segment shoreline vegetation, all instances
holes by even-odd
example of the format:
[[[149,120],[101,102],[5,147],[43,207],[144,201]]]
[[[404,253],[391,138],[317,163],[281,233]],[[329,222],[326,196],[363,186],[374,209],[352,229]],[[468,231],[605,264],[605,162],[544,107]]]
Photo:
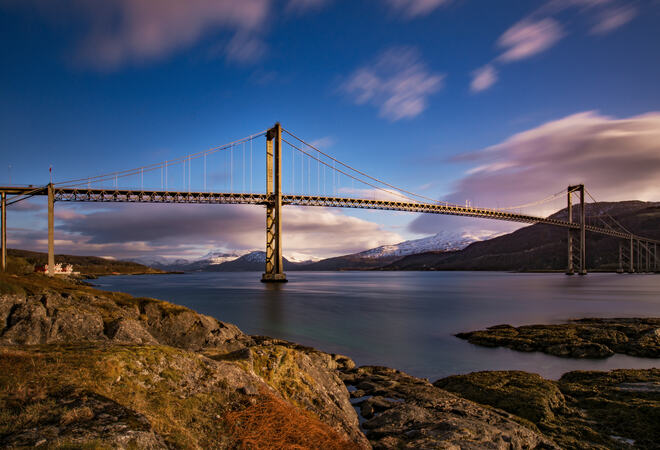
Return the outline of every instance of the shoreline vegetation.
[[[72,264],[83,279],[95,279],[101,276],[128,275],[147,275],[180,274],[206,272],[215,272],[212,270],[199,269],[193,270],[173,269],[169,268],[161,269],[154,268],[134,262],[109,259],[91,256],[61,255],[55,255],[56,263]],[[553,273],[558,274],[565,273],[565,269],[539,269],[521,268],[517,269],[503,268],[462,267],[400,266],[392,265],[387,266],[371,267],[350,267],[322,268],[316,269],[321,272],[372,271],[385,271],[456,272],[464,271],[487,272],[525,273]],[[42,266],[47,263],[47,253],[15,249],[8,249],[8,272],[20,274],[33,273],[36,267]],[[599,268],[591,269],[589,273],[618,273],[617,268],[607,268],[609,269]],[[261,263],[247,267],[230,271],[262,271]],[[306,272],[310,270],[303,267],[291,266],[286,269],[290,272]],[[652,271],[647,274],[659,273]]]
[[[33,274],[17,275],[1,274],[0,285],[0,447],[83,448],[209,448],[256,448],[275,444],[282,447],[315,448],[654,448],[660,437],[660,369],[620,370],[605,372],[580,371],[565,373],[559,381],[546,380],[535,374],[515,371],[481,372],[452,376],[431,382],[385,367],[356,367],[352,359],[269,337],[245,335],[235,326],[164,301],[98,290],[79,280]],[[656,328],[647,335],[657,343],[660,327],[653,319],[636,319]],[[578,321],[571,325],[602,326]]]

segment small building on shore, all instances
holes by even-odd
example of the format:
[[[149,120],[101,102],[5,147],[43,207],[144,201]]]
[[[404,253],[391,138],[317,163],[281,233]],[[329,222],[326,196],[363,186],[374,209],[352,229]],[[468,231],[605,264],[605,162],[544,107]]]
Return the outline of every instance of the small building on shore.
[[[54,265],[54,274],[61,275],[77,275],[81,272],[75,272],[71,264],[64,264],[58,263]],[[49,272],[48,268],[48,264],[44,264],[46,265],[36,267],[35,272],[43,273],[47,273]]]

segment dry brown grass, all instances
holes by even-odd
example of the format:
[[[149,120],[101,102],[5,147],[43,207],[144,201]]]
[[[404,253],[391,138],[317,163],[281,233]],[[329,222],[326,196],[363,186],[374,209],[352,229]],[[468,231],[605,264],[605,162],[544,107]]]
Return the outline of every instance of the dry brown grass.
[[[239,448],[250,449],[290,449],[294,450],[311,449],[338,450],[359,448],[356,444],[347,440],[336,431],[313,416],[309,412],[304,411],[269,392],[262,392],[257,399],[256,403],[242,410],[229,412],[224,416],[229,428],[229,433]]]
[[[86,407],[80,407],[68,410],[61,416],[60,423],[63,425],[67,425],[76,422],[92,419],[94,415],[91,409],[85,406]]]

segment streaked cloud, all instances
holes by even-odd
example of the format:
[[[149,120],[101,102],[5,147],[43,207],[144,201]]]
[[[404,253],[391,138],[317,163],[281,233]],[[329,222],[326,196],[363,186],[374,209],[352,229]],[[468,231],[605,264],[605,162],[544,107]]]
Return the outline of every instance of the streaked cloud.
[[[340,90],[352,97],[353,101],[358,105],[371,104],[378,108],[380,116],[391,121],[414,118],[423,112],[428,104],[428,98],[443,87],[444,74],[434,73],[430,71],[422,60],[418,51],[412,47],[394,47],[385,51],[373,61],[354,71],[342,85]]]
[[[636,16],[637,12],[635,8],[628,6],[623,6],[616,8],[610,8],[603,11],[599,14],[597,22],[591,29],[592,33],[597,34],[607,34],[623,26],[632,20]]]
[[[534,21],[526,19],[517,23],[507,30],[498,40],[497,45],[504,50],[498,59],[504,62],[509,62],[524,59],[547,50],[560,40],[564,34],[561,25],[556,21],[550,18],[546,18],[538,21]]]
[[[477,93],[488,89],[497,81],[498,77],[497,71],[493,65],[489,64],[476,70],[472,74],[472,80],[470,86],[470,90],[475,93]]]
[[[115,205],[87,212],[82,207],[58,204],[56,208],[56,244],[58,253],[111,255],[121,259],[149,255],[184,257],[192,258],[205,253],[211,249],[262,250],[265,245],[265,211],[262,207],[247,205]],[[285,252],[318,257],[335,256],[402,241],[401,235],[385,230],[377,223],[345,215],[338,210],[318,208],[286,207],[283,216],[283,235]],[[33,231],[13,229],[11,233],[11,247],[44,251],[46,243],[46,231]]]
[[[396,10],[399,11],[409,18],[426,15],[430,13],[440,6],[450,3],[452,0],[387,0],[390,5]]]
[[[325,136],[311,141],[310,144],[314,147],[320,149],[326,149],[331,147],[336,143],[335,139],[331,136]]]
[[[631,200],[660,201],[660,186],[657,182],[660,177],[660,111],[621,119],[605,116],[593,111],[571,115],[514,135],[499,144],[461,157],[460,161],[472,161],[475,165],[457,183],[448,200],[463,204],[468,198],[474,206],[501,207],[533,202],[566,188],[570,184],[584,183],[589,191],[600,200],[614,201]],[[412,231],[434,233],[448,222],[442,219],[421,215],[411,225]],[[529,213],[545,215],[563,207],[566,199],[560,198],[556,203],[524,209]],[[453,221],[454,226],[461,221]]]
[[[227,54],[228,58],[243,61],[254,54],[254,42],[258,35],[257,31],[268,15],[271,5],[270,0],[243,0],[239,2],[231,0],[159,0],[156,8],[152,0],[113,0],[105,2],[104,8],[92,7],[83,7],[90,16],[92,27],[89,35],[85,40],[82,50],[83,57],[96,66],[103,68],[113,68],[125,63],[150,61],[160,59],[169,54],[191,46],[204,36],[219,30],[228,31],[237,35],[228,44]],[[242,54],[238,47],[241,42],[247,44],[246,54]]]
[[[189,48],[208,37],[216,41],[215,47],[224,46],[224,56],[229,60],[241,62],[252,61],[263,53],[263,32],[266,20],[272,12],[273,0],[158,0],[105,0],[101,2],[92,2],[84,0],[55,0],[47,2],[40,0],[10,0],[5,5],[15,7],[27,7],[36,10],[60,23],[67,20],[84,23],[86,27],[78,46],[78,57],[81,63],[102,70],[113,70],[128,64],[143,64],[161,60],[172,54]]]
[[[590,33],[603,35],[614,31],[628,23],[638,14],[636,8],[619,0],[548,0],[539,7],[505,31],[497,40],[496,45],[502,52],[488,64],[472,72],[471,92],[480,92],[493,85],[497,80],[496,66],[511,63],[532,57],[550,49],[566,36],[565,26],[566,22],[559,19],[572,10],[578,14],[589,18],[592,22]]]

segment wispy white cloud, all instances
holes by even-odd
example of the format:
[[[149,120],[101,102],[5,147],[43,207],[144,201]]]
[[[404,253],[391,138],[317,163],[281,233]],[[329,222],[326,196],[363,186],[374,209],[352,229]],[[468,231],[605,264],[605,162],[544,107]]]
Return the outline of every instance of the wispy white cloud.
[[[456,184],[454,191],[448,200],[461,203],[470,198],[475,206],[496,207],[529,203],[545,198],[548,194],[559,191],[570,184],[582,183],[600,200],[614,201],[631,200],[660,201],[660,186],[657,182],[660,177],[660,112],[652,112],[642,115],[619,119],[605,116],[592,111],[571,115],[514,135],[499,144],[462,157],[461,161],[472,161],[475,165]],[[412,229],[416,232],[432,233],[445,223],[444,219],[420,216],[413,222]],[[556,204],[542,205],[524,210],[529,213],[548,214],[564,206],[563,196]]]
[[[497,71],[491,63],[476,70],[472,74],[472,80],[470,86],[470,90],[475,93],[477,93],[489,89],[493,84],[497,82],[498,76]]]
[[[450,3],[452,0],[387,0],[394,9],[401,12],[407,17],[411,18],[419,16],[427,15],[440,6]]]
[[[326,136],[319,138],[312,141],[309,143],[314,147],[320,149],[326,149],[331,147],[335,144],[335,140],[333,137],[329,136]]]
[[[86,33],[80,37],[77,54],[80,63],[102,70],[112,70],[128,64],[142,64],[161,60],[172,54],[191,47],[207,37],[223,43],[214,47],[223,47],[223,54],[229,60],[243,62],[250,61],[263,54],[265,22],[272,13],[274,0],[112,0],[93,2],[85,0],[50,1],[34,0],[6,1],[7,6],[32,8],[59,22],[69,20],[77,22],[84,20]]]
[[[538,21],[534,21],[527,19],[520,21],[507,30],[498,40],[497,45],[504,50],[498,59],[504,62],[509,62],[524,59],[549,49],[563,37],[564,33],[560,24],[556,21],[550,18],[546,18]]]
[[[634,19],[637,14],[637,12],[635,8],[628,6],[624,6],[616,8],[610,8],[603,11],[599,14],[597,22],[590,31],[594,34],[607,34],[623,26]]]
[[[86,38],[82,50],[83,58],[100,68],[113,68],[129,62],[140,62],[157,60],[171,53],[191,46],[205,35],[219,30],[223,30],[236,33],[241,38],[234,38],[228,46],[227,57],[243,61],[248,57],[239,50],[240,43],[245,43],[247,55],[254,55],[255,40],[259,38],[258,30],[263,24],[270,11],[271,0],[243,0],[239,2],[231,0],[159,0],[157,7],[152,0],[112,0],[105,3],[104,7],[88,6],[82,8],[90,15],[92,25],[90,35]]]
[[[421,59],[418,51],[411,47],[395,47],[387,50],[370,63],[354,71],[342,85],[341,90],[352,97],[355,103],[360,105],[369,103],[379,108],[379,115],[391,121],[414,118],[420,114],[426,109],[428,102],[428,97],[437,92],[443,87],[444,74],[432,73]]]
[[[548,50],[558,43],[567,33],[559,19],[565,13],[572,11],[589,18],[592,22],[590,34],[606,34],[612,32],[630,22],[637,14],[637,9],[621,0],[547,0],[532,12],[505,31],[498,39],[496,45],[502,51],[492,62],[473,72],[470,88],[471,92],[480,92],[493,85],[497,80],[496,66],[526,59]]]

